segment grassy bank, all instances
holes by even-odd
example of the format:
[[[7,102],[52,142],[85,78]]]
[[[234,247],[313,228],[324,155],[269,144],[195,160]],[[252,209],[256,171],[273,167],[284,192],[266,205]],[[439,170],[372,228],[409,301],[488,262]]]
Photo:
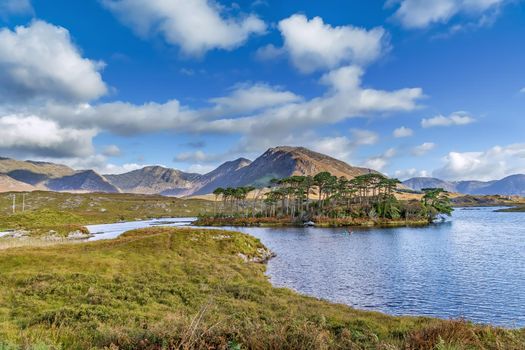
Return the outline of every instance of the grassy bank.
[[[32,236],[43,236],[51,234],[65,236],[72,232],[83,231],[83,225],[166,217],[182,217],[197,216],[213,210],[213,202],[195,199],[187,200],[169,197],[150,195],[120,194],[103,194],[99,193],[85,194],[76,194],[38,191],[29,193],[25,197],[25,211],[22,213],[22,194],[17,194],[17,202],[16,213],[12,214],[12,194],[8,193],[0,195],[0,231],[8,229],[25,230]]]
[[[377,313],[361,311],[299,295],[287,289],[272,288],[264,274],[265,265],[248,261],[260,255],[264,248],[258,240],[249,236],[228,231],[156,228],[131,232],[115,240],[80,244],[69,244],[36,249],[20,248],[0,251],[0,349],[23,347],[27,349],[312,349],[522,349],[525,342],[525,330],[512,331],[461,322],[409,317],[392,317]]]
[[[525,212],[525,206],[515,206],[517,207],[513,207],[502,209],[497,210],[497,212]]]
[[[280,227],[293,226],[302,227],[303,223],[295,218],[289,217],[263,217],[257,218],[247,217],[219,217],[205,216],[200,218],[193,224],[196,226],[208,226],[223,227],[228,226],[249,227],[253,226],[262,227]],[[428,220],[405,220],[401,219],[397,220],[377,218],[378,219],[356,218],[340,218],[314,217],[312,220],[317,227],[390,227],[413,226],[419,226],[428,225]]]

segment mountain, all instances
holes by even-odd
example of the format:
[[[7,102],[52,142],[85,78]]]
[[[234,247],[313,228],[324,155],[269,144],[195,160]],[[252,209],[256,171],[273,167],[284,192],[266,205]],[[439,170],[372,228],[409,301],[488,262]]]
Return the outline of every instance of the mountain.
[[[303,175],[301,176],[314,175],[323,171],[327,171],[337,176],[344,176],[348,178],[352,178],[359,175],[369,173],[370,169],[354,167],[344,162],[320,153],[315,152],[302,147],[291,147],[283,146],[281,147],[271,148],[252,162],[233,173],[225,183],[229,186],[244,186],[248,185],[261,186],[267,185],[272,178],[281,178],[296,175]]]
[[[477,189],[475,194],[485,194],[516,195],[525,196],[525,175],[520,174],[509,176],[497,181],[490,182],[487,186]]]
[[[282,146],[269,149],[253,161],[243,158],[226,162],[211,172],[202,175],[159,166],[149,166],[123,174],[111,175],[101,175],[92,170],[76,171],[64,165],[42,162],[13,160],[8,158],[0,158],[0,192],[42,190],[80,192],[122,192],[142,194],[159,194],[173,196],[185,196],[210,194],[218,187],[232,187],[252,185],[258,187],[266,186],[272,178],[281,178],[294,175],[311,176],[323,171],[327,171],[338,177],[343,176],[350,178],[375,171],[367,168],[355,167],[329,156],[301,147]],[[477,181],[462,181],[454,182],[428,177],[420,177],[407,180],[403,184],[407,188],[418,190],[425,188],[440,187],[452,192],[481,195],[486,194],[517,195],[525,195],[525,175],[513,175],[500,180],[487,182]]]
[[[214,170],[204,175],[200,179],[199,184],[193,194],[208,194],[213,192],[217,187],[226,187],[231,186],[233,179],[237,178],[244,168],[252,163],[251,161],[245,158],[240,158],[233,161],[229,161],[224,163]],[[163,193],[164,194],[169,195],[172,193]]]
[[[124,192],[146,194],[155,194],[168,192],[172,195],[182,195],[191,194],[196,182],[198,182],[202,175],[193,173],[186,173],[175,169],[171,169],[158,166],[148,166],[148,167],[117,175],[105,175],[105,178],[113,185],[119,188]]]
[[[403,186],[404,185],[411,189],[416,191],[420,191],[425,188],[442,188],[450,192],[456,192],[456,184],[451,182],[446,181],[435,178],[427,177],[415,177],[408,180],[403,181]]]
[[[28,161],[21,161],[8,158],[0,158],[0,173],[9,175],[9,177],[21,182],[33,185],[37,185],[46,181],[49,179],[61,177],[74,174],[76,171],[64,165],[46,162]]]
[[[0,192],[19,192],[32,191],[36,190],[36,187],[26,183],[18,181],[5,174],[0,174]]]
[[[516,174],[504,178],[500,180],[488,181],[461,181],[451,182],[429,177],[421,177],[409,179],[403,182],[404,185],[414,190],[420,191],[423,188],[436,188],[440,187],[446,189],[447,191],[473,195],[516,195],[525,196],[525,175],[521,174]]]
[[[46,182],[46,187],[52,191],[93,192],[97,192],[116,193],[121,191],[109,182],[102,176],[92,170],[78,171],[77,173],[59,178],[51,179]]]
[[[170,169],[157,166],[144,168],[120,175],[105,175],[108,181],[125,192],[142,193],[159,193],[164,195],[181,196],[209,194],[219,187],[231,187],[251,185],[256,186],[266,186],[272,178],[280,178],[295,175],[314,175],[322,171],[328,171],[337,176],[345,176],[349,178],[372,171],[368,169],[355,167],[334,158],[300,147],[276,147],[268,150],[254,161],[242,158],[226,162],[207,174],[202,175],[191,173],[185,173],[178,170]]]

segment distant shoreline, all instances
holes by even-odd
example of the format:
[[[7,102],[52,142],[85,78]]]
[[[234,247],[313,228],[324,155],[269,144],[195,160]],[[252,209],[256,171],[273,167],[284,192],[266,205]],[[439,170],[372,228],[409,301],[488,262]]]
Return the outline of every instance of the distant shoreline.
[[[201,217],[191,225],[196,226],[223,227],[227,226],[240,227],[302,227],[309,226],[304,223],[299,221],[295,218],[290,217],[270,218],[247,218],[231,217],[223,218]],[[312,220],[314,227],[332,228],[339,227],[388,227],[425,226],[431,224],[426,220],[408,220],[374,219],[363,219],[333,218],[319,217]]]

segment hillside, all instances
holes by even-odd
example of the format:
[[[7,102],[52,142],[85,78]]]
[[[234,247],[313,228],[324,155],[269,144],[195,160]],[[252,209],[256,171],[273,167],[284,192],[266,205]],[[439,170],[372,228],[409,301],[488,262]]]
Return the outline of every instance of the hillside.
[[[124,192],[139,193],[159,193],[164,195],[179,196],[200,195],[209,194],[218,187],[231,187],[251,185],[256,186],[266,186],[272,178],[280,178],[295,175],[314,175],[323,171],[327,171],[337,176],[345,176],[350,178],[373,171],[365,168],[354,167],[340,160],[300,147],[276,147],[268,150],[252,162],[248,159],[242,158],[224,163],[214,170],[204,175],[183,172],[178,170],[160,167],[148,167],[119,175],[105,175],[109,182]]]
[[[411,189],[416,191],[420,191],[426,188],[442,188],[450,192],[456,192],[456,184],[446,181],[435,178],[425,177],[416,177],[405,181],[403,181],[403,186],[404,185]]]
[[[419,177],[409,179],[403,182],[404,185],[411,189],[419,191],[423,188],[433,188],[440,187],[446,189],[447,191],[473,195],[501,195],[512,196],[516,195],[521,196],[525,196],[525,175],[521,174],[516,174],[504,178],[500,180],[490,181],[460,181],[452,182],[430,177]]]
[[[55,179],[51,179],[46,182],[46,187],[53,191],[66,191],[95,192],[99,192],[114,193],[119,192],[119,189],[111,184],[103,177],[91,169],[84,171],[80,171],[74,174]]]
[[[57,178],[74,174],[76,171],[64,165],[46,162],[28,161],[23,161],[6,158],[0,158],[0,174],[6,174],[11,178],[20,182],[32,185],[37,185],[49,180],[47,179]]]
[[[148,166],[148,167],[117,175],[105,175],[105,178],[112,184],[120,189],[124,192],[144,194],[156,194],[168,192],[173,195],[180,195],[191,194],[192,190],[201,177],[201,174],[187,173],[175,169],[171,169],[158,166]]]
[[[29,184],[18,181],[4,174],[0,174],[0,192],[15,192],[32,191],[36,189],[35,187]]]

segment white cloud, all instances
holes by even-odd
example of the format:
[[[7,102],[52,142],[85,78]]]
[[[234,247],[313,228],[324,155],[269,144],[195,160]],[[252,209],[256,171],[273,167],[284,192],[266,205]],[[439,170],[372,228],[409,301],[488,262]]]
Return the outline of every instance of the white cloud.
[[[246,145],[266,138],[269,143],[282,143],[285,137],[291,133],[297,134],[312,127],[339,122],[349,118],[366,116],[372,114],[410,111],[417,108],[417,102],[423,95],[421,89],[417,88],[388,91],[361,88],[362,69],[355,67],[343,67],[325,75],[320,81],[328,87],[325,95],[307,100],[300,99],[295,94],[262,85],[258,85],[243,91],[237,90],[229,97],[216,99],[223,107],[219,108],[220,104],[208,109],[192,109],[182,105],[176,100],[169,101],[163,104],[155,103],[148,103],[141,105],[119,102],[106,103],[97,105],[80,105],[76,107],[53,105],[42,109],[41,113],[66,125],[85,128],[98,128],[119,134],[128,135],[168,130],[180,133],[214,133],[239,134],[243,136]],[[239,111],[226,110],[224,106],[232,106],[235,95],[243,97],[243,109],[259,109],[238,118],[228,114]]]
[[[266,24],[256,16],[250,15],[237,18],[223,16],[221,6],[217,3],[207,0],[118,0],[103,0],[103,4],[116,15],[124,23],[139,35],[144,37],[153,34],[160,33],[168,43],[179,46],[184,53],[190,55],[201,55],[212,49],[223,49],[230,50],[240,46],[253,34],[263,34],[266,30]]]
[[[187,172],[191,173],[204,174],[208,173],[212,171],[216,168],[214,165],[213,165],[193,164],[187,168],[186,171]]]
[[[512,174],[525,173],[525,144],[513,144],[506,146],[495,146],[485,151],[469,152],[451,152],[443,158],[444,165],[433,172],[433,176],[449,180],[492,180],[499,179]]]
[[[34,21],[28,26],[17,26],[14,31],[5,28],[0,30],[0,100],[11,102],[32,100],[36,98],[69,101],[87,101],[95,99],[107,93],[107,88],[101,77],[99,70],[103,67],[102,63],[83,58],[78,50],[71,41],[69,33],[65,28],[54,26],[42,21]]]
[[[82,130],[66,127],[62,127],[54,121],[45,120],[33,115],[7,115],[0,117],[0,149],[6,152],[15,153],[20,152],[31,155],[54,157],[82,157],[91,155],[94,152],[92,143],[92,139],[96,134],[96,130],[88,129]]]
[[[393,132],[393,136],[397,138],[400,138],[409,137],[413,135],[413,130],[404,126],[400,126],[402,127],[396,128]]]
[[[481,24],[490,16],[490,12],[497,12],[502,5],[511,2],[512,0],[393,0],[387,2],[387,6],[394,4],[399,3],[399,7],[393,16],[406,28],[424,28],[430,25],[440,23],[446,23],[454,17],[460,15],[466,15],[470,17],[480,17]]]
[[[416,156],[421,156],[426,154],[435,148],[435,143],[430,142],[426,142],[422,144],[417,146],[412,149],[412,154]]]
[[[215,108],[219,113],[224,112],[231,113],[252,112],[267,107],[274,107],[289,103],[296,102],[302,99],[298,96],[291,92],[282,90],[281,88],[267,85],[268,84],[258,83],[260,84],[248,85],[240,85],[235,88],[230,95],[209,100],[216,104]]]
[[[33,14],[33,9],[31,4],[29,0],[0,0],[0,18],[4,18],[10,15],[20,15]]]
[[[257,59],[262,61],[271,60],[278,58],[284,55],[287,52],[282,48],[276,47],[276,46],[272,44],[267,44],[269,45],[264,46],[256,50],[255,56]]]
[[[426,128],[444,126],[465,125],[473,123],[477,120],[465,112],[459,111],[455,112],[448,116],[439,115],[432,118],[426,119],[422,119],[421,124],[423,128]]]
[[[316,17],[310,20],[303,15],[296,14],[279,22],[279,28],[284,39],[284,48],[290,56],[292,63],[301,71],[307,73],[320,69],[332,69],[345,64],[365,65],[378,59],[388,47],[388,36],[383,28],[376,28],[369,30],[348,25],[344,26],[333,27],[324,23],[322,18]]]
[[[337,159],[348,161],[354,150],[356,145],[353,141],[348,138],[343,136],[337,137],[326,137],[320,138],[316,137],[314,141],[310,141],[310,143],[305,143],[302,145],[309,147],[313,150],[333,157]]]
[[[373,131],[361,129],[350,129],[351,132],[354,144],[359,145],[372,145],[376,143],[379,139],[379,135]]]
[[[521,93],[525,94],[525,86],[524,88],[520,89],[520,93]]]
[[[175,156],[174,161],[177,162],[189,162],[187,161],[196,162],[215,162],[215,161],[223,159],[223,155],[220,155],[208,154],[201,150],[196,150],[198,151],[188,152],[184,152],[179,154]]]
[[[120,156],[122,153],[119,147],[115,145],[107,145],[104,149],[102,153],[104,153],[102,154],[109,157],[113,157]]]
[[[364,163],[363,166],[375,170],[379,171],[383,171],[389,163],[390,159],[397,155],[397,150],[394,148],[388,148],[383,154],[376,156],[368,158]]]
[[[426,170],[418,170],[415,168],[409,168],[411,169],[400,170],[396,170],[394,174],[395,177],[400,179],[403,180],[414,177],[429,177],[430,173]]]

